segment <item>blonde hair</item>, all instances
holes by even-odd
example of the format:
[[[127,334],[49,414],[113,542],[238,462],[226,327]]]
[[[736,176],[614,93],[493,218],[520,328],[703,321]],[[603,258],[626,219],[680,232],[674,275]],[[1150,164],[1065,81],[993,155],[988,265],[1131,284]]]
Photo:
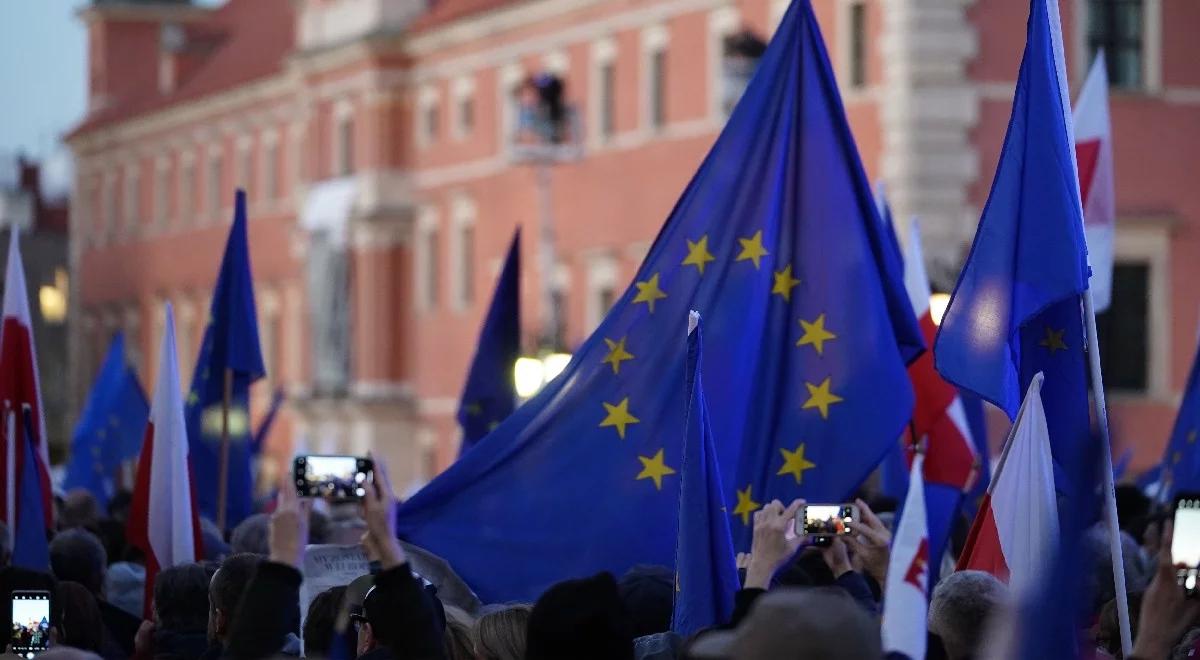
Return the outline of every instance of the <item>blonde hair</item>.
[[[523,660],[526,649],[526,636],[528,623],[532,609],[530,605],[512,605],[483,615],[477,621],[475,627],[475,646],[476,656],[481,660]]]

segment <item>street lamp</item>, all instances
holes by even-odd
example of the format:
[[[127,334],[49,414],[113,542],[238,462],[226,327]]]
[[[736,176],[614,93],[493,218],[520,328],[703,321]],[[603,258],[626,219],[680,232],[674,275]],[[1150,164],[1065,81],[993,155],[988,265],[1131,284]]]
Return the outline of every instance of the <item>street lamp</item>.
[[[931,294],[930,299],[930,312],[931,318],[936,327],[940,325],[951,298],[949,294],[940,292]]]
[[[572,357],[568,353],[550,352],[538,357],[521,357],[516,360],[513,373],[515,388],[518,395],[522,400],[529,399],[564,370]]]

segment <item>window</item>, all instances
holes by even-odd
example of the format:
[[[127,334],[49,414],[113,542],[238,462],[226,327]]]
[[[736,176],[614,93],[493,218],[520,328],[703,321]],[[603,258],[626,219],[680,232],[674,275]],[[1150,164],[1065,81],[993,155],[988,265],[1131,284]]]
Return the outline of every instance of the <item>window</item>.
[[[666,125],[666,58],[667,54],[665,49],[658,49],[651,54],[650,61],[650,124],[652,129],[659,130]]]
[[[220,154],[211,156],[208,163],[206,202],[206,211],[213,217],[217,216],[220,210],[222,178],[222,160]]]
[[[453,267],[455,275],[454,286],[454,305],[459,309],[467,308],[474,303],[475,257],[475,238],[476,206],[469,198],[459,197],[452,202],[452,210],[454,234],[452,247],[453,253]]]
[[[117,221],[116,190],[115,192],[116,184],[114,177],[110,176],[105,179],[102,189],[101,200],[102,209],[100,233],[105,234],[111,232],[115,229]]]
[[[440,116],[439,97],[437,89],[433,87],[425,87],[419,91],[417,118],[417,132],[419,144],[428,145],[436,141],[440,128]]]
[[[136,226],[140,215],[139,192],[139,176],[137,163],[135,163],[127,168],[125,175],[125,187],[123,196],[125,216],[126,229],[133,230]]]
[[[438,219],[436,212],[431,208],[425,208],[419,213],[418,223],[415,285],[417,286],[416,298],[421,309],[430,310],[436,308],[439,295],[440,264],[439,253]]]
[[[265,143],[263,156],[262,185],[268,201],[274,202],[280,198],[280,185],[278,175],[279,149],[277,139],[272,135]]]
[[[195,185],[195,168],[193,160],[186,156],[182,162],[179,173],[178,188],[178,217],[181,223],[185,223],[193,217],[193,193]]]
[[[591,333],[605,317],[616,300],[618,283],[617,262],[614,254],[603,252],[585,257],[586,270],[585,331]]]
[[[720,107],[723,119],[729,117],[752,77],[759,61],[766,48],[766,44],[751,31],[741,31],[725,36],[722,42],[721,80]]]
[[[1112,297],[1110,308],[1096,317],[1104,383],[1107,389],[1141,392],[1146,391],[1149,385],[1148,370],[1150,329],[1148,320],[1149,304],[1150,264],[1146,262],[1133,261],[1114,263]]]
[[[237,186],[245,190],[249,193],[252,183],[253,161],[253,152],[252,145],[248,140],[239,146],[236,178]]]
[[[455,79],[453,87],[454,103],[454,135],[457,139],[461,139],[471,134],[474,128],[475,118],[474,91],[475,92],[473,79],[466,77]]]
[[[1092,60],[1099,49],[1104,48],[1110,85],[1117,88],[1134,89],[1143,87],[1143,0],[1088,0],[1087,40],[1088,62]]]
[[[354,160],[355,156],[354,143],[355,139],[353,118],[347,115],[339,119],[337,125],[337,161],[334,172],[338,176],[347,176],[353,173],[355,165]]]
[[[433,103],[426,108],[424,117],[425,125],[425,132],[428,139],[431,143],[436,140],[439,130],[439,108],[437,104]]]
[[[599,107],[600,113],[599,124],[600,136],[606,140],[612,138],[615,133],[615,121],[616,109],[615,105],[616,83],[616,76],[615,63],[610,61],[601,64],[599,69],[600,85],[600,94]]]
[[[169,167],[167,161],[161,159],[156,166],[154,186],[153,192],[154,196],[153,207],[154,221],[161,225],[166,225],[169,213],[167,201],[168,197],[169,175]]]
[[[866,84],[866,6],[864,2],[853,2],[848,9],[849,13],[848,74],[850,88],[863,88]]]

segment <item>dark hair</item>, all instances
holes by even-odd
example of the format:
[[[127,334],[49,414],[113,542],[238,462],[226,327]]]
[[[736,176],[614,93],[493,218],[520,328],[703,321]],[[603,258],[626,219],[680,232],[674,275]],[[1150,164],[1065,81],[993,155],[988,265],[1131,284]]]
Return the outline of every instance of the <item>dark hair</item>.
[[[208,618],[209,571],[201,564],[189,563],[173,566],[157,574],[154,585],[154,605],[159,629],[180,632],[206,631]]]
[[[478,657],[482,660],[522,660],[525,655],[527,643],[527,630],[532,608],[528,605],[514,605],[489,612],[480,617],[475,624],[475,646]]]
[[[58,628],[60,644],[98,653],[101,649],[103,622],[96,599],[86,587],[76,582],[60,581],[56,590],[56,609],[59,613]]]
[[[100,508],[94,495],[86,490],[78,488],[72,490],[64,495],[58,513],[58,525],[60,530],[82,528],[95,531],[100,520]]]
[[[634,623],[634,637],[641,637],[669,630],[672,617],[675,581],[673,572],[669,568],[659,565],[637,565],[628,570],[621,578],[618,585],[620,596]]]
[[[209,595],[212,608],[223,611],[227,616],[232,616],[243,593],[256,572],[259,565],[264,559],[261,555],[250,553],[233,554],[226,558],[212,579],[209,588]]]
[[[59,533],[49,545],[49,550],[52,572],[58,580],[76,582],[81,584],[93,594],[100,594],[107,566],[107,556],[104,546],[96,535],[84,529],[74,528]]]
[[[344,601],[347,588],[346,586],[336,586],[322,592],[315,597],[309,605],[303,629],[304,648],[306,657],[320,656],[329,657],[335,655],[331,652],[336,639],[335,626]],[[350,651],[349,658],[357,654]]]
[[[250,516],[237,525],[233,530],[229,540],[233,554],[251,553],[266,557],[270,552],[268,538],[270,515],[263,513],[258,513]]]
[[[606,571],[589,578],[564,581],[552,586],[539,598],[530,615],[527,631],[526,660],[557,660],[568,657],[578,660],[630,660],[634,659],[633,625],[619,597],[616,579]]]

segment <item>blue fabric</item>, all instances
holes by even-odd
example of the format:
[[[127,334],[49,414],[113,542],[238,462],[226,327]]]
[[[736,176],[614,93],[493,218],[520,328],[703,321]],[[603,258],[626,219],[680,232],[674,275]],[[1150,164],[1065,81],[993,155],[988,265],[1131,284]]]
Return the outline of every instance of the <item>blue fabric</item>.
[[[963,511],[969,519],[973,520],[990,482],[991,472],[990,449],[988,442],[988,431],[982,399],[972,392],[960,389],[959,394],[964,410],[973,443],[980,461],[979,472],[975,483],[971,490],[964,498]]]
[[[279,411],[286,397],[283,387],[278,387],[274,392],[270,406],[267,412],[254,433],[251,443],[252,456],[256,457],[260,455],[264,444],[268,436]]]
[[[398,513],[399,536],[447,559],[485,602],[533,599],[555,581],[605,570],[619,575],[638,562],[674,566],[685,403],[682,387],[686,365],[685,332],[689,308],[702,313],[712,349],[704,358],[712,430],[736,549],[749,549],[752,511],[770,500],[844,501],[879,463],[912,414],[913,398],[904,358],[919,346],[901,345],[890,308],[878,218],[810,3],[793,3],[733,115],[664,225],[630,286],[592,336],[579,347],[563,373],[448,469],[402,505]],[[646,475],[660,463],[673,470],[658,481]]]
[[[22,444],[21,474],[17,492],[16,523],[14,532],[11,564],[17,567],[46,573],[50,572],[49,555],[42,486],[37,454],[32,434],[33,425],[30,410],[27,406],[23,411],[24,418],[25,440]]]
[[[735,593],[740,586],[711,427],[701,376],[702,350],[701,325],[697,326],[687,339],[688,349],[686,375],[687,409],[680,473],[679,528],[676,554],[676,588],[671,630],[686,637],[708,627],[729,622],[733,614]]]
[[[1058,488],[1068,490],[1062,481],[1079,469],[1081,450],[1090,442],[1086,358],[1080,296],[1087,287],[1088,270],[1079,196],[1068,132],[1056,72],[1051,35],[1044,0],[1033,2],[1026,48],[1019,72],[1010,121],[991,190],[969,256],[958,281],[935,342],[935,365],[944,378],[999,406],[1013,419],[1029,383],[1037,371],[1045,372],[1044,398]]]
[[[121,463],[136,458],[140,452],[149,414],[148,401],[134,370],[127,362],[123,333],[118,332],[112,337],[107,354],[82,410],[73,434],[71,456],[63,483],[64,490],[82,488],[90,491],[102,508],[114,492],[113,476]]]
[[[244,191],[238,189],[235,200],[235,212],[214,292],[209,316],[186,403],[186,419],[192,470],[201,514],[217,521],[221,434],[225,371],[229,368],[233,374],[229,430],[230,440],[226,518],[227,526],[231,528],[251,514],[253,507],[252,453],[249,420],[249,389],[251,384],[265,375],[259,340],[249,252]]]
[[[461,456],[513,412],[515,406],[516,394],[512,371],[520,352],[520,229],[513,238],[487,314],[460,401],[457,418],[462,430]]]
[[[1200,444],[1197,440],[1200,435],[1200,348],[1198,348],[1181,401],[1172,432],[1159,465],[1148,473],[1146,480],[1150,482],[1156,481],[1165,475],[1167,480],[1167,491],[1160,501],[1170,501],[1177,492],[1200,492]]]
[[[882,495],[894,499],[900,507],[906,498],[909,481],[909,467],[902,437],[887,454],[880,468],[880,490]],[[881,189],[878,202],[885,239],[885,247],[883,263],[890,281],[904,287],[904,259],[896,233],[890,206],[882,195]],[[917,330],[917,337],[923,346],[923,337],[920,333],[919,322],[911,306],[911,300],[906,296],[906,301],[913,325]]]

